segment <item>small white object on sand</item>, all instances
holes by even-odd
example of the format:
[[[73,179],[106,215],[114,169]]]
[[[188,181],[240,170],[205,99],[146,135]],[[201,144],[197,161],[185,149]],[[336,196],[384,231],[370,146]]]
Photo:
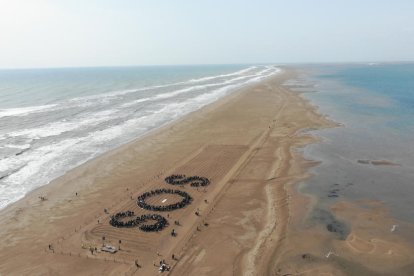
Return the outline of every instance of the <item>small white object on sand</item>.
[[[163,199],[162,202],[163,203],[167,201],[167,199]]]
[[[326,258],[328,258],[332,255],[338,256],[333,252],[331,251],[330,250],[326,256]]]
[[[397,229],[398,225],[396,224],[394,225],[393,225],[390,231],[393,232]]]

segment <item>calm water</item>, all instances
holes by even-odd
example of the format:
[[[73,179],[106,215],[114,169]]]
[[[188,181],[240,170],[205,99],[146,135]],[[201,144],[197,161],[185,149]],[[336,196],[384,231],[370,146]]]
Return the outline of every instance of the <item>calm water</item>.
[[[0,209],[22,197],[29,191],[46,183],[70,169],[102,153],[142,135],[153,129],[163,125],[216,100],[241,86],[260,80],[280,71],[273,66],[186,66],[103,68],[42,69],[32,70],[0,70]]]
[[[371,199],[383,202],[398,219],[414,222],[414,84],[414,64],[369,64],[363,65],[311,66],[305,68],[300,78],[287,84],[306,93],[302,94],[313,103],[319,106],[321,112],[328,115],[331,119],[345,126],[341,127],[313,132],[322,137],[324,142],[306,147],[304,153],[307,158],[322,161],[321,165],[312,169],[315,176],[302,185],[302,190],[319,198],[316,209],[320,210],[341,199]],[[388,160],[400,166],[377,166],[358,162],[358,160]]]

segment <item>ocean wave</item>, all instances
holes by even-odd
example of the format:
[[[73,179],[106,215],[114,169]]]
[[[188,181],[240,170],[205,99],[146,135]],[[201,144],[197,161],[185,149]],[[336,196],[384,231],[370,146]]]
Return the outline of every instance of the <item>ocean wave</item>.
[[[192,79],[184,83],[186,83],[203,82],[219,78],[229,77],[232,76],[241,75],[247,72],[257,68],[256,66],[252,66],[250,67],[233,73],[225,74],[218,75],[205,77],[196,79]]]
[[[159,110],[154,110],[152,114],[130,119],[120,124],[101,130],[92,132],[83,137],[67,139],[54,144],[36,149],[28,155],[21,158],[19,156],[0,162],[0,170],[4,170],[17,165],[28,161],[27,172],[38,172],[37,165],[41,165],[54,157],[58,156],[62,153],[80,151],[99,146],[109,141],[117,138],[123,135],[127,132],[136,133],[141,131],[142,133],[163,123],[171,121],[210,103],[223,96],[231,90],[272,75],[274,71],[269,74],[260,75],[243,82],[235,84],[230,84],[183,101],[166,104]],[[98,122],[106,118],[93,118],[79,122],[56,122],[47,126],[40,128],[24,130],[19,132],[11,133],[10,136],[25,136],[31,138],[38,138],[61,134],[63,132],[70,131],[82,125],[87,125],[93,122]],[[14,175],[11,179],[15,179],[24,180],[25,171],[23,170],[20,177]],[[105,111],[100,115],[110,115],[114,111]],[[33,156],[43,156],[38,160],[34,160]]]
[[[1,193],[0,198],[0,208],[22,197],[31,190],[47,183],[58,176],[108,150],[143,135],[149,131],[170,122],[213,102],[234,90],[247,84],[264,79],[280,71],[280,69],[270,66],[264,66],[252,73],[254,66],[225,76],[217,75],[215,79],[228,78],[221,81],[203,84],[202,82],[211,81],[211,76],[208,80],[200,78],[200,82],[189,81],[185,83],[190,86],[164,93],[138,99],[128,103],[116,101],[112,104],[99,106],[100,102],[95,101],[89,97],[80,98],[75,101],[68,101],[55,105],[49,105],[47,111],[62,108],[71,108],[80,104],[90,103],[99,108],[111,108],[100,112],[83,111],[77,116],[68,117],[68,119],[51,122],[39,127],[25,129],[6,133],[4,138],[11,139],[2,146],[24,150],[24,154],[12,155],[0,160],[0,176],[8,175],[0,180]],[[65,132],[72,132],[82,128],[82,130],[69,137],[61,136],[50,139],[47,145],[33,144],[32,149],[26,139],[41,139],[46,137],[57,136]],[[142,113],[134,113],[124,108],[148,101],[156,101],[150,104],[151,108],[145,108]],[[167,101],[165,99],[173,98],[188,93],[184,99]],[[97,130],[94,126],[101,123],[106,128]],[[121,93],[132,93],[137,90],[126,90]],[[117,118],[108,125],[104,122]],[[106,94],[100,94],[99,98],[108,96]]]
[[[151,86],[134,89],[129,89],[110,92],[102,94],[94,95],[83,97],[79,97],[71,99],[71,101],[80,101],[100,99],[106,97],[110,98],[124,95],[134,93],[153,90],[162,88],[166,88],[176,86],[184,86],[190,84],[199,82],[203,82],[219,78],[240,75],[247,72],[257,68],[255,65],[250,67],[233,73],[228,74],[224,74],[188,80],[189,81],[177,82],[168,84]]]
[[[74,106],[77,107],[88,107],[96,104],[95,100],[104,101],[109,101],[117,97],[129,94],[152,90],[177,86],[183,86],[195,83],[210,81],[215,79],[241,75],[257,68],[256,66],[251,66],[251,67],[232,73],[205,77],[186,81],[162,85],[157,85],[133,89],[128,89],[116,91],[100,94],[73,98],[66,101],[54,104],[35,106],[16,108],[0,109],[0,117],[21,116],[25,116],[34,113],[48,111],[53,111],[70,108]],[[221,84],[219,83],[208,84],[181,89],[173,92],[169,92],[172,96],[180,94],[180,93],[192,91],[209,87],[217,86],[228,83],[228,81],[235,81],[239,79],[238,77],[233,80],[227,80]],[[160,98],[169,98],[167,93],[164,95],[157,96]],[[137,100],[136,103],[147,101],[143,99],[144,100]],[[250,76],[243,76],[242,79]],[[124,105],[125,106],[131,105],[129,103]]]
[[[165,99],[174,97],[184,93],[192,92],[208,88],[222,86],[226,85],[245,79],[258,77],[272,70],[274,68],[268,68],[257,73],[252,75],[239,76],[241,77],[229,79],[222,82],[191,86],[189,87],[173,91],[157,95],[153,97],[149,97],[141,99],[139,99],[129,103],[122,104],[121,107],[127,107],[132,106],[139,103],[161,99]],[[239,75],[237,74],[228,74],[225,76],[235,75]],[[247,68],[246,70],[241,71],[248,72]]]
[[[64,120],[50,123],[41,127],[25,129],[8,133],[7,136],[15,138],[16,137],[22,137],[32,139],[37,139],[59,135],[63,133],[76,130],[85,126],[90,126],[98,124],[113,118],[111,115],[118,111],[114,109],[115,110],[109,110],[93,113],[88,114],[81,118],[72,121],[68,121]]]
[[[33,106],[16,108],[0,109],[0,118],[4,117],[17,116],[25,116],[29,114],[46,110],[56,106],[55,104],[51,104],[49,105]]]
[[[31,145],[29,144],[24,144],[20,145],[14,144],[6,144],[3,146],[7,148],[22,149],[26,149],[30,148]]]
[[[149,101],[153,98],[149,97],[148,98],[144,98],[132,101],[133,102],[129,102],[121,105],[120,107],[127,107],[132,106],[136,104],[144,102]]]

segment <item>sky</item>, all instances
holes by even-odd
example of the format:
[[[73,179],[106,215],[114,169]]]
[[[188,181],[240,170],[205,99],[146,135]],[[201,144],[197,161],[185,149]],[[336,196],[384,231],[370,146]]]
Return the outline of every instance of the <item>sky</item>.
[[[249,0],[66,0],[0,0],[0,68],[69,67],[198,64],[295,63],[324,62],[414,61],[414,0],[408,0]]]

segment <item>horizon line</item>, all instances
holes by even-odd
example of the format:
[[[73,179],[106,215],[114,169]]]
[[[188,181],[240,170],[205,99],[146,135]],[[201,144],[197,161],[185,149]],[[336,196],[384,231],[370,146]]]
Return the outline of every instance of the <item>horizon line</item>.
[[[30,70],[53,69],[81,69],[104,68],[121,68],[144,67],[155,67],[194,66],[223,66],[246,65],[277,65],[281,66],[286,65],[318,65],[316,64],[326,65],[333,64],[331,65],[348,64],[362,64],[377,63],[381,64],[388,63],[386,64],[394,63],[403,64],[410,63],[414,63],[414,60],[396,60],[380,61],[340,61],[318,62],[311,61],[307,62],[269,62],[247,63],[196,63],[192,64],[188,63],[178,64],[158,64],[124,65],[94,65],[76,66],[76,65],[41,67],[0,67],[0,71],[13,70]]]

